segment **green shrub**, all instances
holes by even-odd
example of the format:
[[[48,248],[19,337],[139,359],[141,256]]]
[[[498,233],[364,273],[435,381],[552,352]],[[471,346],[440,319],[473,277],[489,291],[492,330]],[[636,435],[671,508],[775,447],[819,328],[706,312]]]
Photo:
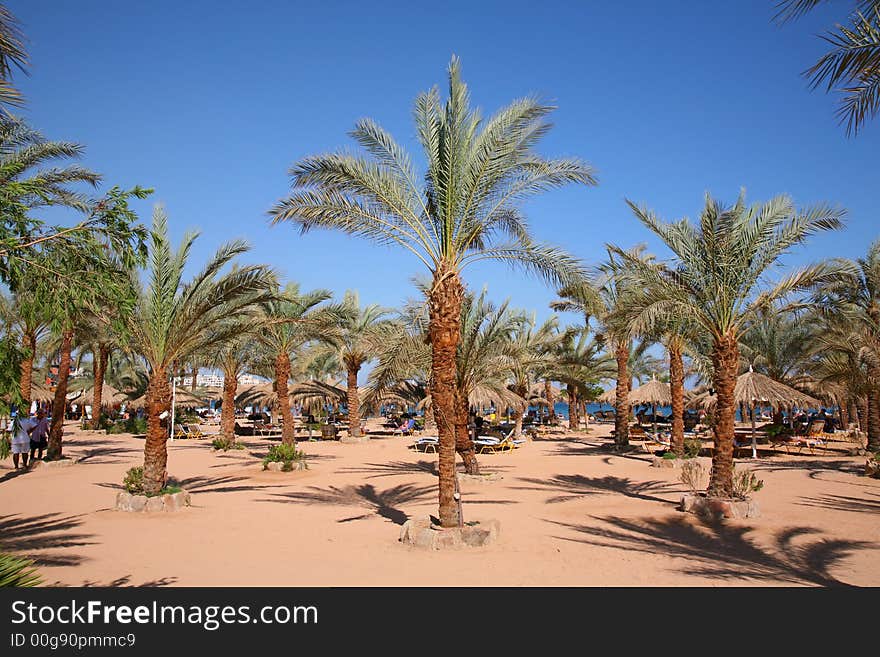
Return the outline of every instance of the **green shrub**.
[[[127,433],[138,434],[145,434],[147,431],[147,422],[146,418],[132,417],[124,421],[118,421],[107,428],[107,434],[113,434]]]
[[[765,427],[765,432],[769,438],[775,438],[781,435],[792,435],[793,431],[790,427],[783,425],[772,424]]]
[[[34,567],[33,569],[34,562],[30,560],[21,558],[8,554],[0,553],[0,587],[35,587],[42,583],[42,578]]]
[[[284,471],[291,471],[294,462],[304,462],[304,467],[308,467],[305,462],[306,456],[304,452],[296,449],[296,445],[290,445],[283,443],[270,446],[268,454],[263,460],[263,468],[267,469],[268,463],[273,462],[282,462]]]
[[[706,478],[706,472],[704,467],[698,460],[689,460],[682,464],[680,475],[680,481],[688,486],[691,491],[695,493],[698,491],[704,490],[707,484],[703,484]]]
[[[665,459],[669,460],[673,460],[677,458],[675,453],[670,451],[667,451],[662,454],[662,458]]]
[[[702,440],[699,438],[685,438],[683,443],[684,449],[684,458],[693,458],[697,457],[702,449]]]
[[[4,460],[10,456],[11,452],[11,441],[10,434],[4,433],[0,435],[0,460]]]
[[[157,495],[174,494],[183,491],[182,487],[175,485],[167,485],[156,494]]]
[[[144,467],[139,466],[133,467],[128,470],[123,481],[123,486],[128,493],[136,495],[144,495],[143,468]]]
[[[245,446],[228,438],[222,436],[212,440],[213,449],[217,451],[227,451],[231,449],[236,450],[243,450]]]
[[[740,499],[748,499],[752,493],[760,491],[763,487],[763,480],[758,479],[755,473],[750,470],[746,470],[738,471],[734,466],[733,479],[733,492],[734,496]]]

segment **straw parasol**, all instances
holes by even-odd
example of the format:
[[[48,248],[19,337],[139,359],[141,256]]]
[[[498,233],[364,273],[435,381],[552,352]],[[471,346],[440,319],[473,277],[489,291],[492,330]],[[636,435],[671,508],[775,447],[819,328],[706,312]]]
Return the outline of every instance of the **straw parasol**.
[[[611,405],[616,405],[616,387],[613,387],[605,392],[597,398],[597,402],[604,403]]]
[[[102,406],[109,407],[124,402],[129,397],[106,383],[101,387],[102,397]],[[80,390],[80,396],[76,398],[84,405],[91,404],[94,398],[94,385],[93,383],[87,387]]]
[[[54,400],[54,392],[47,386],[40,382],[34,381],[31,385],[31,401],[44,402],[50,402]]]
[[[671,390],[671,386],[667,383],[656,380],[655,375],[651,381],[631,391],[627,400],[631,406],[646,404],[652,405],[653,428],[655,435],[657,431],[656,410],[656,405],[668,405],[672,403]]]
[[[175,401],[177,406],[190,406],[201,405],[204,400],[188,391],[179,389],[175,393]],[[137,398],[126,402],[127,409],[137,409],[145,407],[146,401],[146,396],[145,394]]]
[[[819,407],[821,401],[796,389],[774,380],[763,374],[755,372],[750,364],[749,371],[737,377],[734,393],[735,403],[745,405],[751,410],[752,438],[752,454],[753,458],[757,456],[756,444],[756,432],[754,414],[754,409],[759,406],[768,406],[775,410],[781,409]],[[701,407],[708,409],[714,407],[717,401],[716,396],[707,391],[692,398],[689,405]]]

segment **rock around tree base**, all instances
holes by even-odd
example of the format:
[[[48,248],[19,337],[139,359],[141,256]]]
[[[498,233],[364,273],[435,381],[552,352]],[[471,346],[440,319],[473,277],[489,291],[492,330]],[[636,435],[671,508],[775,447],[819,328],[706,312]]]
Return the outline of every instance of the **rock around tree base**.
[[[78,463],[80,459],[63,457],[63,458],[55,460],[37,460],[32,463],[31,467],[52,467],[50,468],[68,467]]]
[[[689,494],[681,496],[680,507],[682,511],[693,513],[697,515],[713,518],[734,518],[738,519],[759,517],[760,513],[757,503],[753,500],[741,500],[710,497],[702,495]]]
[[[290,470],[284,470],[284,462],[270,462],[264,465],[264,470],[276,472],[287,472],[303,470],[307,469],[306,462],[304,461],[298,461],[291,463]]]
[[[186,491],[170,494],[160,495],[149,497],[142,495],[134,495],[121,490],[117,495],[115,508],[120,511],[135,512],[176,512],[191,504],[191,495]]]
[[[466,524],[462,527],[442,528],[432,522],[430,517],[409,520],[402,526],[399,539],[402,543],[416,547],[435,550],[456,549],[489,545],[497,540],[500,530],[500,522],[494,519],[486,521]]]
[[[653,457],[651,465],[652,467],[665,468],[675,468],[675,459],[669,459],[658,457]]]
[[[340,443],[349,444],[361,444],[370,442],[370,437],[367,435],[363,435],[361,436],[345,436],[340,438],[339,441]]]
[[[467,482],[493,482],[502,479],[501,475],[494,473],[475,474],[460,473],[457,475],[460,481]]]

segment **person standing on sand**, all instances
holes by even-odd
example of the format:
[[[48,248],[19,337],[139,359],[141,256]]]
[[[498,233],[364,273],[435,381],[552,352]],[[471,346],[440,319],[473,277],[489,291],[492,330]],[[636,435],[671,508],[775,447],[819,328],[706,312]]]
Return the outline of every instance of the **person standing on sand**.
[[[30,434],[30,457],[32,465],[38,458],[42,460],[43,456],[43,452],[47,447],[47,439],[50,428],[50,424],[49,420],[46,416],[45,410],[41,408],[37,410],[34,426]],[[38,450],[39,456],[35,456]]]
[[[24,417],[16,416],[14,432],[11,441],[11,450],[13,458],[13,463],[16,470],[20,469],[19,461],[20,457],[23,463],[22,468],[27,470],[30,447],[30,433],[36,425],[36,420],[28,417]]]

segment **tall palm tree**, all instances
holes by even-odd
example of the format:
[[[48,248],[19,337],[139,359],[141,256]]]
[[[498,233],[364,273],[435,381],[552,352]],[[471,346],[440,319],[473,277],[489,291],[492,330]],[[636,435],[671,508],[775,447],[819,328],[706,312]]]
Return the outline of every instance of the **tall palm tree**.
[[[222,370],[224,378],[222,397],[220,427],[222,436],[231,443],[235,443],[235,401],[238,389],[238,378],[245,373],[256,357],[256,349],[255,345],[260,327],[260,316],[255,313],[241,313],[239,317],[224,322],[217,328],[221,336],[227,336],[224,340],[213,340],[209,347],[213,352],[213,357],[207,361]]]
[[[821,205],[798,212],[789,197],[779,196],[762,205],[747,206],[742,193],[734,205],[726,208],[707,195],[697,226],[686,219],[671,223],[663,222],[647,209],[627,201],[637,218],[667,245],[675,257],[671,263],[659,265],[649,264],[633,254],[612,246],[625,266],[620,269],[633,287],[642,288],[652,300],[641,309],[639,320],[644,327],[650,326],[660,315],[686,316],[712,338],[713,387],[717,396],[714,436],[715,445],[709,489],[713,495],[730,496],[733,491],[733,445],[735,412],[734,387],[739,365],[739,342],[760,310],[795,292],[806,290],[839,272],[841,268],[828,262],[805,267],[784,278],[768,290],[760,290],[765,274],[781,256],[816,232],[840,227],[842,212]]]
[[[821,287],[817,294],[817,301],[832,325],[843,325],[845,333],[851,335],[854,342],[853,347],[858,349],[857,357],[866,363],[868,380],[874,384],[867,388],[867,430],[869,448],[875,451],[880,450],[880,362],[876,362],[875,353],[880,355],[880,265],[880,238],[870,245],[865,256],[854,260],[838,260],[839,264],[847,270],[845,274]]]
[[[824,85],[829,92],[835,90],[843,94],[837,113],[841,123],[846,123],[847,135],[856,135],[869,118],[874,118],[880,110],[880,0],[854,0],[854,10],[848,15],[849,25],[837,24],[834,30],[827,32],[822,38],[832,47],[817,62],[802,74],[809,79],[813,89]],[[783,23],[807,13],[825,0],[778,0],[777,22]]]
[[[332,336],[333,327],[339,324],[340,314],[338,306],[322,306],[333,294],[327,290],[316,290],[309,292],[301,292],[298,283],[288,283],[284,289],[276,288],[273,297],[262,304],[262,327],[258,339],[268,351],[267,357],[272,359],[275,389],[282,416],[282,439],[285,444],[295,444],[295,429],[291,410],[288,384],[291,376],[291,356],[310,342],[326,340]]]
[[[490,259],[521,265],[557,284],[565,284],[581,273],[577,260],[557,248],[534,242],[517,204],[524,198],[567,183],[595,184],[592,169],[577,159],[544,159],[532,149],[551,126],[544,120],[553,108],[530,98],[516,101],[485,122],[479,112],[470,108],[468,88],[461,79],[459,59],[454,56],[449,66],[449,96],[443,106],[436,88],[419,96],[415,104],[416,130],[428,165],[424,176],[418,176],[408,155],[386,131],[369,119],[359,121],[352,134],[369,156],[340,153],[307,157],[292,167],[294,192],[270,211],[274,222],[291,221],[304,231],[320,227],[340,230],[382,244],[393,244],[413,254],[431,272],[429,337],[432,348],[431,391],[439,438],[439,521],[444,528],[458,525],[455,485],[456,350],[461,337],[460,320],[464,289],[460,273],[469,263]]]
[[[56,163],[79,158],[84,148],[76,143],[47,140],[17,117],[0,116],[0,209],[4,220],[0,227],[0,278],[15,285],[27,277],[19,270],[26,265],[36,266],[27,255],[30,249],[63,231],[57,230],[48,234],[41,232],[43,224],[31,214],[40,207],[62,205],[86,212],[91,209],[87,198],[71,189],[70,185],[78,183],[98,184],[100,175],[78,165],[52,166]]]
[[[34,366],[38,353],[38,345],[42,339],[46,337],[49,327],[48,306],[42,297],[30,293],[26,286],[19,285],[18,290],[6,301],[4,311],[4,320],[20,339],[22,354],[19,373],[19,388],[23,408],[29,408],[32,400],[31,396]]]
[[[162,426],[161,414],[169,410],[171,393],[169,373],[194,352],[205,349],[213,341],[222,341],[231,337],[239,328],[233,324],[226,332],[221,328],[229,319],[250,311],[269,298],[276,279],[271,270],[264,266],[241,266],[222,274],[223,269],[237,256],[247,251],[247,245],[241,241],[233,241],[221,247],[189,282],[183,282],[183,274],[197,233],[186,233],[178,249],[174,252],[168,236],[167,218],[162,208],[157,206],[154,210],[149,257],[147,286],[139,294],[133,311],[126,318],[126,325],[134,347],[146,360],[149,371],[146,406],[148,428],[144,451],[144,488],[149,493],[157,493],[164,485],[166,477],[168,429]]]
[[[522,434],[523,416],[527,409],[529,392],[537,377],[552,369],[554,362],[554,350],[563,337],[558,330],[558,318],[551,317],[541,324],[537,325],[534,312],[516,331],[512,337],[510,346],[512,383],[510,389],[523,400],[518,404],[514,430],[514,435],[518,437]],[[548,399],[548,404],[553,401]]]
[[[26,73],[26,68],[29,63],[24,44],[25,40],[20,28],[20,24],[18,20],[7,7],[0,5],[0,106],[9,105],[19,106],[23,104],[23,98],[20,92],[11,84],[10,79],[15,68]]]
[[[562,338],[553,351],[553,360],[550,366],[551,377],[566,384],[568,397],[570,427],[577,428],[579,424],[581,404],[587,400],[592,386],[615,377],[617,373],[617,365],[615,357],[603,351],[603,344],[591,338],[589,327],[571,327],[562,334]]]
[[[362,366],[377,356],[396,328],[388,318],[389,311],[376,304],[360,307],[358,292],[347,291],[344,296],[341,306],[341,315],[339,324],[334,332],[341,360],[345,367],[347,378],[347,400],[350,436],[361,436],[358,384],[358,374]]]

